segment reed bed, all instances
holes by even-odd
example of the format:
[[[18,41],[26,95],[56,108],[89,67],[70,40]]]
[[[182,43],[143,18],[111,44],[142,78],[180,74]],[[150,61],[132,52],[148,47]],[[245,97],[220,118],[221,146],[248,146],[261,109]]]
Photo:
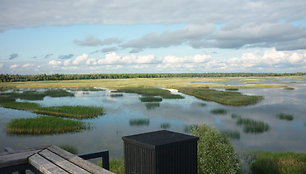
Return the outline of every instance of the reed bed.
[[[279,153],[271,152],[266,152],[260,151],[253,154],[255,154],[255,158],[254,162],[252,162],[250,167],[253,174],[305,174],[306,172],[306,154],[302,153],[284,152]]]
[[[116,94],[110,94],[111,97],[123,97],[123,94],[119,93],[118,94],[114,93]]]
[[[213,115],[214,114],[222,115],[227,113],[227,110],[218,108],[216,109],[214,109],[210,111]]]
[[[293,115],[290,114],[280,113],[276,115],[276,117],[282,120],[292,121],[294,119]]]
[[[104,89],[91,87],[75,87],[73,88],[67,88],[68,90],[75,91],[106,91]]]
[[[164,99],[184,99],[185,97],[181,95],[177,94],[170,94],[166,95],[162,95],[161,97]]]
[[[170,128],[170,124],[168,123],[162,123],[160,126],[161,129],[169,129]]]
[[[268,124],[262,121],[255,120],[247,118],[238,118],[238,120],[236,122],[237,125],[243,126],[243,131],[246,133],[262,133],[269,130],[270,128]]]
[[[9,95],[4,94],[0,94],[0,106],[1,104],[1,103],[14,102],[17,100],[13,97]]]
[[[50,107],[41,107],[33,111],[36,113],[41,114],[42,114],[58,116],[73,118],[82,119],[87,118],[91,118],[96,117],[103,114],[104,113],[104,109],[101,107],[83,106],[52,106]]]
[[[8,102],[4,103],[0,103],[0,106],[7,108],[21,110],[27,110],[32,111],[37,109],[40,108],[40,105],[36,103],[26,102]]]
[[[220,91],[211,89],[204,87],[186,87],[182,88],[178,88],[179,91],[188,95],[191,95],[203,100],[212,101],[225,105],[236,106],[245,106],[257,103],[263,99],[263,96],[254,96],[244,95],[239,92],[225,91]]]
[[[139,98],[141,102],[161,102],[163,99],[159,97],[147,96],[143,96],[145,97],[141,97]]]
[[[170,91],[158,88],[123,88],[116,91],[117,92],[134,93],[141,94],[139,95],[146,96],[159,96],[163,98],[164,99],[184,99],[184,97],[178,94],[171,94],[171,92]]]
[[[45,90],[45,94],[46,96],[55,97],[65,97],[69,96],[73,97],[74,95],[74,94],[63,89],[51,89],[46,91]]]
[[[145,105],[147,110],[152,110],[157,108],[160,107],[160,103],[146,103]]]
[[[63,118],[48,116],[38,116],[40,117],[31,118],[27,118],[15,119],[8,123],[6,129],[8,133],[13,134],[30,134],[34,135],[41,134],[54,134],[58,133],[75,132],[81,131],[81,130],[89,128],[89,127],[90,126],[85,123],[79,121],[63,119]]]
[[[148,126],[150,124],[150,120],[148,119],[133,119],[129,120],[129,125],[132,126]]]

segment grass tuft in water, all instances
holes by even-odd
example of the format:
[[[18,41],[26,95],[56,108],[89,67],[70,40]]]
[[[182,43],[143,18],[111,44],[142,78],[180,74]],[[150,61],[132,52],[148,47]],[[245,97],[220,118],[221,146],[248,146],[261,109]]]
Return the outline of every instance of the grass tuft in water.
[[[184,99],[184,97],[178,94],[169,94],[167,95],[162,95],[162,98],[165,99]]]
[[[75,91],[106,91],[104,89],[91,87],[76,87],[74,88],[67,88],[68,90]]]
[[[169,129],[170,128],[170,124],[168,123],[162,123],[160,126],[161,129]]]
[[[163,99],[159,97],[147,96],[143,96],[145,97],[141,97],[139,98],[141,102],[161,102],[162,100]]]
[[[198,106],[203,107],[207,106],[207,104],[205,103],[198,103]]]
[[[150,124],[150,120],[148,119],[133,119],[129,120],[129,125],[132,126],[148,126]]]
[[[51,89],[47,91],[44,93],[48,96],[53,97],[63,97],[72,96],[70,97],[74,96],[74,94],[63,89]]]
[[[253,153],[255,154],[255,160],[251,165],[250,167],[253,174],[305,174],[306,172],[306,154],[301,153],[285,152],[278,153],[272,152],[264,152],[261,151]]]
[[[236,88],[227,88],[224,90],[229,91],[238,91],[240,89]]]
[[[160,103],[146,103],[145,105],[147,110],[152,110],[157,108],[160,107]]]
[[[32,135],[39,134],[53,134],[57,133],[76,132],[83,130],[81,129],[86,129],[90,127],[85,123],[79,121],[63,119],[63,118],[48,116],[38,116],[40,117],[31,118],[27,118],[15,119],[8,123],[6,129],[8,133],[13,134],[34,134]]]
[[[8,102],[4,103],[0,103],[1,106],[7,108],[21,110],[28,110],[32,111],[37,109],[40,108],[40,105],[36,103],[26,102]]]
[[[80,119],[87,118],[91,118],[96,117],[104,113],[104,109],[101,107],[83,106],[53,106],[49,107],[41,107],[36,110],[34,110],[35,113],[42,114],[58,116],[74,118]]]
[[[111,97],[123,97],[123,94],[117,93],[119,94],[110,94]]]
[[[293,115],[290,114],[280,113],[276,115],[276,117],[282,120],[286,120],[291,121],[294,119]]]
[[[221,134],[228,138],[238,140],[240,139],[240,132],[239,131],[225,130],[220,132],[222,133]]]
[[[134,93],[136,93],[145,96],[159,96],[165,99],[183,99],[184,97],[178,94],[171,94],[171,92],[167,90],[158,88],[123,88],[118,90],[117,91],[117,92]]]
[[[225,114],[228,112],[224,109],[216,108],[218,109],[215,109],[211,110],[211,113],[216,114],[220,114],[218,115]]]
[[[197,97],[197,98],[209,101],[213,101],[221,104],[235,106],[245,106],[257,103],[263,99],[263,96],[256,96],[244,95],[239,92],[227,91],[221,91],[210,89],[206,87],[181,87],[183,88],[178,88],[179,91],[188,95],[191,95]]]
[[[284,90],[294,90],[296,88],[290,87],[285,87]]]
[[[239,118],[236,122],[237,125],[243,126],[243,131],[246,133],[262,133],[269,130],[269,125],[266,123],[265,123],[262,121],[255,120],[247,118]]]

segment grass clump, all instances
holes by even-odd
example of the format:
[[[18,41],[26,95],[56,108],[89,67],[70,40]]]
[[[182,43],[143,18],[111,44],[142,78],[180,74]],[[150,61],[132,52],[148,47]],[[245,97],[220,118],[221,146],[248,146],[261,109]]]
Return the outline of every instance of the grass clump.
[[[293,115],[290,114],[280,113],[276,115],[276,117],[282,120],[286,120],[291,121],[294,119]]]
[[[220,132],[222,133],[221,134],[228,138],[233,139],[239,140],[240,138],[240,132],[239,131],[225,130]]]
[[[67,88],[68,90],[75,91],[106,91],[104,89],[91,87],[76,87],[74,88]]]
[[[21,110],[28,110],[32,111],[37,109],[40,108],[40,105],[36,103],[26,102],[8,102],[4,103],[0,103],[1,106],[7,108]]]
[[[192,128],[192,135],[199,137],[198,146],[198,168],[199,174],[213,173],[216,174],[237,174],[240,168],[239,161],[233,147],[227,139],[227,138],[222,135],[217,129],[210,127],[205,124]]]
[[[240,89],[236,88],[227,88],[224,90],[229,91],[238,91]]]
[[[261,133],[269,130],[269,125],[266,123],[265,123],[262,121],[255,120],[247,118],[239,118],[236,123],[238,125],[244,126],[243,127],[243,131],[247,133]]]
[[[117,90],[117,92],[134,93],[136,93],[145,96],[159,96],[163,98],[164,99],[183,99],[184,97],[178,94],[171,94],[171,92],[167,90],[158,88],[124,88]]]
[[[255,152],[255,161],[251,164],[250,168],[251,168],[253,174],[305,174],[306,172],[306,154],[289,152],[276,153],[270,152]]]
[[[152,110],[156,108],[160,107],[160,103],[146,103],[145,105],[147,110]]]
[[[132,126],[148,126],[150,124],[150,120],[148,119],[133,119],[129,120],[129,125]]]
[[[62,118],[49,116],[38,116],[40,117],[31,118],[27,118],[15,119],[8,123],[6,129],[8,133],[15,134],[50,134],[60,133],[71,132],[77,132],[83,129],[86,129],[90,127],[86,124],[82,122],[73,120],[67,120]]]
[[[87,118],[91,118],[95,117],[104,113],[104,109],[101,107],[83,106],[53,106],[49,107],[41,107],[36,110],[34,110],[35,113],[42,114],[58,116],[74,118],[80,119]]]
[[[187,133],[191,133],[193,128],[197,127],[197,125],[186,125],[184,128],[184,132]]]
[[[41,92],[31,91],[24,91],[21,93],[16,93],[14,92],[5,94],[8,95],[16,99],[19,98],[19,99],[28,100],[43,100],[43,98],[47,95]]]
[[[235,106],[245,106],[258,103],[258,102],[262,100],[264,98],[261,96],[254,96],[244,95],[239,92],[227,91],[220,91],[211,89],[204,87],[185,87],[183,88],[178,88],[179,91],[188,95],[191,95],[201,99],[209,101],[213,101],[221,104]]]
[[[170,128],[170,124],[168,123],[162,123],[160,126],[161,129],[169,129]]]
[[[73,154],[78,154],[78,151],[76,147],[71,145],[59,145],[59,147]]]
[[[50,89],[52,90],[48,90],[44,93],[48,96],[53,97],[61,97],[74,96],[74,94],[63,89]]]
[[[224,109],[216,108],[218,109],[215,109],[211,110],[211,113],[216,114],[220,114],[218,115],[225,114],[228,112]]]
[[[3,103],[14,102],[17,100],[15,98],[9,95],[1,94],[0,97],[0,104]]]
[[[143,96],[145,97],[141,97],[139,98],[141,102],[161,102],[162,100],[163,99],[159,97],[147,96]]]
[[[169,94],[167,95],[162,95],[162,98],[165,99],[184,99],[184,97],[178,94]]]
[[[296,88],[290,87],[285,87],[284,90],[294,90]]]
[[[124,169],[125,171],[124,164],[124,160],[122,159],[111,159],[109,162],[109,167],[111,168],[108,170],[116,174],[124,174]],[[101,167],[103,166],[103,164],[101,160],[96,163],[96,164]]]
[[[110,94],[111,97],[122,97],[124,95],[119,93],[117,94]]]

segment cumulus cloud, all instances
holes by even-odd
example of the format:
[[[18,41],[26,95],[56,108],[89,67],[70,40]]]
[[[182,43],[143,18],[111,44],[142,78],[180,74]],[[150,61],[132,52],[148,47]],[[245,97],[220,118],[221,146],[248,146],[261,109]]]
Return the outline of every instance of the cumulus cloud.
[[[119,43],[122,41],[117,38],[109,38],[102,40],[97,38],[93,36],[90,36],[88,37],[83,40],[76,40],[73,42],[77,45],[82,46],[98,46],[109,45]]]
[[[9,57],[9,58],[7,59],[12,60],[19,57],[20,56],[16,53],[12,53]]]
[[[14,64],[9,67],[10,70],[14,70],[20,66],[16,64]]]
[[[62,64],[62,62],[58,60],[51,60],[51,62],[50,60],[48,64],[52,66],[57,66]]]
[[[73,57],[75,55],[73,54],[68,54],[64,55],[59,55],[58,58],[61,59],[69,59]]]

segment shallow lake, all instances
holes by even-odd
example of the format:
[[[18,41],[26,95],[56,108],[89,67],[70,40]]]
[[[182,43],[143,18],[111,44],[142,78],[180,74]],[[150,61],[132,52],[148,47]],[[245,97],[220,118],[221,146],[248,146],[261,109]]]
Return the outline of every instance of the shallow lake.
[[[101,106],[105,108],[105,115],[92,119],[83,120],[93,125],[91,129],[75,133],[56,134],[52,135],[26,136],[8,135],[5,130],[5,125],[11,120],[17,118],[26,118],[37,116],[31,112],[8,109],[0,107],[0,151],[3,151],[5,147],[11,147],[15,149],[51,144],[60,145],[71,145],[76,147],[79,153],[86,153],[109,149],[112,158],[123,157],[123,143],[121,137],[134,134],[151,131],[160,130],[163,126],[169,130],[186,133],[186,127],[191,125],[205,123],[213,126],[223,131],[232,130],[240,133],[240,138],[231,140],[234,146],[238,150],[258,150],[279,151],[306,152],[306,82],[296,83],[289,83],[281,81],[277,81],[277,83],[284,83],[295,89],[293,90],[287,90],[279,88],[240,89],[240,93],[251,95],[260,95],[265,97],[264,100],[254,105],[240,107],[226,106],[217,103],[200,100],[194,97],[182,94],[186,98],[182,99],[165,99],[158,104],[150,104],[141,102],[138,94],[130,94],[124,93],[122,97],[111,97],[109,91],[75,92],[75,97],[60,97],[56,98],[46,97],[40,101],[30,101],[46,106],[69,105]],[[232,113],[240,115],[244,118],[250,118],[268,123],[270,127],[268,131],[261,133],[244,133],[241,126],[236,125],[236,120],[231,117]],[[294,117],[293,121],[281,120],[275,116],[280,113],[292,114]],[[225,109],[228,113],[220,115],[212,114],[210,110],[217,109]],[[145,123],[134,124],[132,120],[139,120]]]

